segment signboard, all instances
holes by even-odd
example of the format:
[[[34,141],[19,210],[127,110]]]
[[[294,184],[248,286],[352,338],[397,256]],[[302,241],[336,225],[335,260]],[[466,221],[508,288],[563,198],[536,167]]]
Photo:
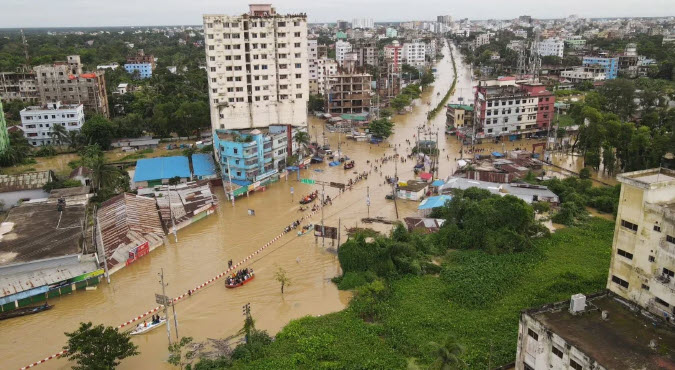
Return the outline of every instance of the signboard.
[[[149,252],[149,242],[146,241],[146,242],[134,248],[129,251],[129,257],[126,262],[126,266],[134,262],[140,258],[148,254]]]
[[[156,303],[161,304],[159,305],[170,306],[172,303],[172,299],[167,296],[158,294],[155,294],[156,299]]]
[[[299,181],[302,183],[307,184],[315,184],[315,180],[311,179],[307,179],[303,178]]]
[[[339,230],[335,227],[325,226],[323,228],[325,231],[325,237],[331,239],[337,239],[338,231]],[[322,226],[318,224],[314,226],[315,233],[313,234],[318,237],[322,236],[321,230]]]

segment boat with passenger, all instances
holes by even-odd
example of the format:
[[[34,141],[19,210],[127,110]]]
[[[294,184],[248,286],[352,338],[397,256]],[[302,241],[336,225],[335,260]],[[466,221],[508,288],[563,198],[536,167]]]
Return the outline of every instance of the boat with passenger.
[[[158,315],[153,315],[153,319],[152,319],[151,323],[146,323],[148,322],[141,323],[135,328],[130,332],[130,335],[138,335],[146,333],[163,325],[166,323],[166,318],[162,317]]]
[[[238,287],[243,285],[251,281],[255,276],[253,270],[254,269],[246,268],[233,274],[226,279],[225,286],[230,289]]]
[[[51,309],[53,306],[46,303],[42,304],[44,305],[19,308],[0,313],[0,320],[10,319],[11,318],[34,314]]]

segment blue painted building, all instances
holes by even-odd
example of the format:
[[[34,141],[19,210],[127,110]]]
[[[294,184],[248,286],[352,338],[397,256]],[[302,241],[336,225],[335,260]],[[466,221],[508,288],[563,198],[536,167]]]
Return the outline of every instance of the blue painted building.
[[[146,79],[152,77],[152,64],[148,63],[127,63],[123,66],[128,73],[132,74],[138,70],[140,79]]]
[[[213,141],[216,154],[224,181],[229,181],[230,175],[233,182],[239,185],[247,185],[273,177],[285,169],[288,143],[287,133],[283,131],[273,131],[266,132],[257,129],[250,131],[222,130],[216,130]]]
[[[208,180],[217,178],[217,174],[215,164],[212,155],[202,153],[192,154],[192,165],[194,178],[197,180]]]
[[[613,79],[617,78],[619,67],[619,58],[617,57],[611,58],[613,57],[589,56],[585,56],[582,61],[582,66],[599,65],[604,67],[605,71],[606,79]]]

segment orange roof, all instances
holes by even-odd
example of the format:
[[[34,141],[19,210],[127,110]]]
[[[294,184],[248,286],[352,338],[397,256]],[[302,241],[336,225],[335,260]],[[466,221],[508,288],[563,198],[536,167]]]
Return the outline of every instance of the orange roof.
[[[86,74],[81,74],[80,77],[85,78],[96,78],[96,73],[84,73]]]

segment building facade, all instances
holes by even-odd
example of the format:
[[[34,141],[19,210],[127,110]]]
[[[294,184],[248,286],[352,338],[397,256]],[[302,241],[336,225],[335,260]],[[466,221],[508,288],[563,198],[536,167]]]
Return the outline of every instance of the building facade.
[[[564,45],[564,41],[556,38],[550,38],[542,41],[538,43],[537,50],[540,56],[556,56],[563,59]]]
[[[57,142],[58,139],[53,137],[53,127],[57,125],[65,127],[66,131],[79,131],[84,123],[84,109],[82,104],[62,104],[58,101],[41,106],[31,106],[24,109],[20,112],[24,137],[28,140],[29,144],[36,146],[63,144]]]
[[[576,67],[570,70],[561,71],[559,76],[571,82],[576,83],[587,81],[593,82],[597,81],[606,80],[606,75],[604,67],[597,65],[591,65],[587,66]]]
[[[40,99],[37,84],[35,73],[32,71],[26,71],[22,72],[0,72],[0,99],[7,101],[19,100],[30,103],[38,103]]]
[[[36,76],[36,83],[41,104],[45,106],[49,103],[59,101],[66,105],[83,104],[85,109],[109,117],[109,109],[106,90],[105,75],[104,70],[93,72],[83,73],[79,55],[71,55],[66,62],[58,62],[51,65],[41,65],[34,68]]]
[[[353,18],[351,27],[354,29],[360,28],[361,29],[370,29],[374,28],[374,22],[372,18]]]
[[[403,53],[404,63],[408,64],[415,67],[422,67],[425,65],[426,47],[425,43],[418,41],[408,43],[404,43],[402,49]]]
[[[341,67],[345,59],[346,54],[352,51],[352,46],[349,42],[340,40],[338,40],[335,44],[335,53],[336,57],[335,58],[338,63]]]
[[[673,318],[675,314],[675,171],[661,168],[618,174],[617,179],[622,183],[619,207],[617,213],[609,275],[607,284],[608,289],[620,296],[632,301],[661,317]]]
[[[619,57],[587,56],[582,59],[582,66],[598,65],[604,68],[605,70],[606,79],[613,79],[617,78],[619,67]]]
[[[346,73],[344,74],[337,74],[331,77],[328,100],[327,98],[328,112],[337,114],[352,113],[363,113],[370,110],[371,74],[360,74]]]
[[[322,95],[326,95],[329,84],[329,80],[333,75],[337,74],[338,69],[338,65],[336,61],[332,59],[324,58],[320,58],[317,62],[317,74],[316,83],[311,84],[313,89],[312,93]]]
[[[317,79],[317,72],[318,50],[318,42],[315,38],[311,40],[308,40],[308,73],[309,73],[308,77],[310,81]]]
[[[473,121],[473,107],[468,105],[456,104],[447,104],[446,121],[446,133],[452,134],[458,130],[462,130],[466,127],[471,126]]]
[[[553,117],[553,106],[556,98],[540,84],[517,84],[514,78],[479,81],[475,97],[475,113],[477,117],[476,138],[511,135],[530,134],[547,128]]]
[[[134,76],[138,79],[144,79],[151,78],[153,70],[151,63],[125,63],[124,67],[126,71]]]
[[[393,43],[384,47],[385,59],[392,67],[391,68],[392,72],[396,73],[400,72],[401,64],[404,63],[403,50],[401,46],[398,41],[394,41]]]
[[[204,15],[204,25],[212,130],[221,129],[229,130],[240,129],[264,128],[275,125],[307,126],[307,104],[309,92],[307,36],[307,19],[305,14],[280,15],[269,5],[250,5],[249,13],[239,16],[217,15]]]

